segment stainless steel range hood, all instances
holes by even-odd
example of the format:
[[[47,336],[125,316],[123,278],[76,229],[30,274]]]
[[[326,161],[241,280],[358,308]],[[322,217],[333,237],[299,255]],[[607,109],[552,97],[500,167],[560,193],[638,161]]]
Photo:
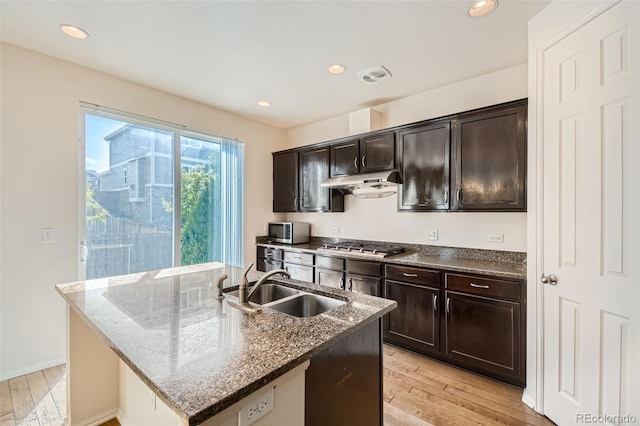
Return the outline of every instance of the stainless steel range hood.
[[[320,185],[323,187],[337,189],[346,194],[351,194],[360,198],[379,198],[389,196],[396,193],[398,184],[402,183],[400,175],[397,171],[384,171],[384,172],[334,177],[326,180]]]

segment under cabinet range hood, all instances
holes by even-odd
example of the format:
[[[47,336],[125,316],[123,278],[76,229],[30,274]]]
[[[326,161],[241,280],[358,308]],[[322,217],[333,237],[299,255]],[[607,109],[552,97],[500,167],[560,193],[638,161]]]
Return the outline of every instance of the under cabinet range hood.
[[[345,194],[351,194],[359,198],[380,198],[392,195],[396,193],[398,184],[401,184],[401,177],[397,171],[386,171],[382,172],[345,176],[333,177],[326,180],[321,184],[322,187],[336,189]]]

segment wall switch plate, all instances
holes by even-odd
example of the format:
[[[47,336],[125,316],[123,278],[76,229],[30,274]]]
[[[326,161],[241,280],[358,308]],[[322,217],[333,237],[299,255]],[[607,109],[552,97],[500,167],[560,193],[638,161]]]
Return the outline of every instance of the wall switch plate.
[[[437,241],[438,239],[438,230],[436,229],[430,229],[426,231],[426,240],[433,241]]]
[[[259,419],[263,417],[273,410],[274,400],[274,389],[273,387],[257,398],[244,405],[239,412],[238,417],[238,426],[247,426],[253,424]]]
[[[54,229],[52,228],[42,228],[41,231],[41,242],[44,243],[53,243],[54,241]]]
[[[339,234],[340,232],[340,228],[338,227],[333,227],[331,230],[333,234]]]
[[[502,234],[489,234],[488,237],[488,241],[494,243],[503,243],[504,241],[504,235]]]

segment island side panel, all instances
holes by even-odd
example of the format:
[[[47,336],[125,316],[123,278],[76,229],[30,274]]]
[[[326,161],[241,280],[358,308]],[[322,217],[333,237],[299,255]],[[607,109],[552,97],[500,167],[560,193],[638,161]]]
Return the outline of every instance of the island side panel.
[[[382,377],[382,332],[381,319],[378,319],[338,342],[312,358],[306,374],[305,417],[305,426],[350,426],[358,424],[375,425],[382,425],[383,384]]]
[[[67,362],[66,366],[67,380],[67,415],[69,424],[73,426],[96,425],[115,417],[118,409],[118,357],[72,308],[67,306],[68,338]]]

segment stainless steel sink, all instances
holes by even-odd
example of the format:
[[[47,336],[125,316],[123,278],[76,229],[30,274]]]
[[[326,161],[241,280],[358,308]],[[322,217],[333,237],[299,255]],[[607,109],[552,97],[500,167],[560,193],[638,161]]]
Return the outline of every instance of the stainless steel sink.
[[[269,283],[264,283],[250,296],[249,301],[262,305],[287,297],[301,293],[298,290],[277,284]],[[239,292],[237,290],[229,293],[229,294],[237,297]]]
[[[286,314],[301,317],[309,317],[317,315],[345,304],[345,302],[331,298],[314,294],[308,294],[304,293],[296,297],[293,297],[286,300],[268,305],[268,307]]]

